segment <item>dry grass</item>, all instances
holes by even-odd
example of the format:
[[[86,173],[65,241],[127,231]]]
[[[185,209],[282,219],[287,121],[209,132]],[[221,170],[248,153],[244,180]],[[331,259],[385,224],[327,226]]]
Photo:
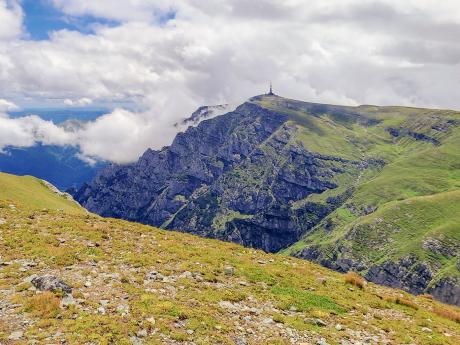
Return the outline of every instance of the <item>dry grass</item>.
[[[409,299],[407,298],[401,297],[387,296],[389,295],[385,296],[381,296],[382,299],[388,302],[395,303],[399,305],[401,305],[417,310],[419,309],[419,307],[416,303]]]
[[[433,312],[440,316],[453,321],[460,323],[460,312],[446,306],[436,306],[433,308]]]
[[[30,311],[34,315],[43,318],[52,318],[56,317],[59,313],[60,309],[60,300],[51,292],[45,292],[33,296],[28,299],[25,304],[26,311]]]
[[[419,308],[419,306],[414,302],[406,298],[397,297],[395,300],[395,303],[401,305],[409,307],[413,309],[418,310]]]
[[[350,271],[345,274],[345,282],[353,285],[356,286],[361,289],[364,289],[365,284],[365,280],[359,274]]]
[[[418,296],[425,299],[433,300],[434,299],[432,295],[430,294],[422,294]]]

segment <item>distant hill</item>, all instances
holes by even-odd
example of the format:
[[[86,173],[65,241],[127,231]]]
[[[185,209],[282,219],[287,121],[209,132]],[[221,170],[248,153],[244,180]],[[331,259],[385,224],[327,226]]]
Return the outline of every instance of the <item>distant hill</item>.
[[[382,107],[367,105],[352,107],[309,103],[271,95],[261,95],[252,98],[229,113],[206,120],[178,135],[170,146],[159,151],[147,150],[137,163],[121,166],[110,166],[98,173],[91,183],[84,185],[74,197],[91,211],[104,216],[116,217],[238,243],[272,252],[279,251],[318,262],[326,266],[343,272],[354,270],[374,281],[418,294],[429,293],[446,302],[460,305],[460,221],[459,217],[460,165],[460,113],[455,111],[392,106]]]
[[[163,230],[127,221],[105,218],[89,213],[42,181],[32,177],[21,177],[0,173],[0,342],[6,344],[44,343],[49,344],[294,344],[422,344],[457,345],[460,338],[460,309],[433,301],[429,295],[417,297],[401,291],[369,283],[352,274],[344,275],[306,261],[287,256],[269,254],[235,244],[197,237],[189,234]]]

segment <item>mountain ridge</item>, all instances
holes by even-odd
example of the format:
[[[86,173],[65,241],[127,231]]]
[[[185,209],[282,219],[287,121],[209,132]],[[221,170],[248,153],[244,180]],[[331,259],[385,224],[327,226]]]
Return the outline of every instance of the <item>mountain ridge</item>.
[[[272,252],[282,250],[286,253],[316,261],[342,271],[356,270],[372,279],[391,286],[398,276],[405,283],[399,287],[415,293],[433,292],[437,298],[453,303],[460,303],[447,292],[448,288],[432,289],[434,283],[453,281],[454,291],[457,285],[459,249],[453,249],[447,257],[430,253],[430,249],[422,244],[424,240],[433,241],[430,228],[426,228],[414,248],[402,248],[395,257],[390,246],[380,252],[373,248],[370,241],[361,241],[371,260],[362,260],[357,249],[358,237],[353,238],[346,234],[348,224],[357,219],[374,218],[377,211],[390,202],[401,201],[417,196],[430,195],[460,188],[460,177],[455,166],[458,156],[460,114],[454,111],[392,106],[339,106],[310,103],[287,99],[274,95],[260,95],[251,98],[231,112],[202,122],[177,136],[171,145],[159,151],[147,150],[137,163],[105,169],[91,183],[84,186],[74,197],[88,209],[105,216],[113,216],[234,242]],[[401,272],[384,269],[385,265],[403,267],[400,260],[410,260],[412,253],[414,262]],[[444,230],[449,241],[460,242],[459,231]],[[423,282],[418,281],[413,271],[422,268],[429,273]],[[400,224],[402,234],[409,234],[413,229],[408,224]],[[345,232],[346,240],[340,242],[340,235]],[[452,218],[454,228],[460,221]],[[427,214],[428,219],[434,219],[435,214]],[[319,254],[311,254],[315,247]],[[392,242],[396,237],[388,235]],[[430,255],[437,257],[430,261]]]

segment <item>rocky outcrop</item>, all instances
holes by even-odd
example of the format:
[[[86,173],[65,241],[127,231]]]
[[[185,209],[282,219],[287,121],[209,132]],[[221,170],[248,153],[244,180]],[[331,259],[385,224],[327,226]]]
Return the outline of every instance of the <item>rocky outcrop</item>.
[[[413,256],[400,259],[396,262],[388,261],[380,265],[375,265],[370,268],[365,276],[367,280],[383,285],[401,289],[414,294],[430,293],[435,298],[446,303],[453,304],[460,306],[460,278],[452,277],[441,278],[436,282],[434,278],[436,271],[427,264],[422,262]]]
[[[419,261],[414,255],[401,259],[396,262],[388,261],[380,265],[375,265],[370,268],[365,276],[367,280],[383,285],[402,289],[414,294],[420,294],[426,292],[428,286],[433,278],[434,274],[428,265]]]
[[[398,129],[390,127],[386,129],[389,134],[395,138],[405,136],[409,136],[415,139],[415,140],[429,142],[437,146],[441,143],[436,139],[425,134],[416,132],[405,128],[399,129]],[[439,126],[432,129],[434,129],[438,130]],[[448,129],[444,129],[444,131],[446,130]]]
[[[407,256],[395,261],[389,260],[377,265],[373,265],[367,261],[365,262],[354,257],[349,248],[342,246],[328,250],[317,245],[311,245],[294,254],[294,256],[316,262],[325,267],[344,273],[350,271],[354,271],[363,274],[366,280],[382,285],[403,290],[417,295],[425,293],[431,294],[435,298],[443,302],[451,304],[460,305],[460,278],[450,277],[438,279],[436,278],[439,268],[422,261],[413,255]]]
[[[367,266],[363,263],[347,255],[348,251],[347,247],[340,247],[333,251],[326,252],[320,247],[316,245],[308,246],[298,253],[293,254],[297,257],[305,259],[316,262],[320,264],[325,267],[344,273],[350,271],[357,271],[359,272],[367,269]]]
[[[440,280],[427,289],[427,292],[433,295],[437,299],[446,303],[452,304],[460,306],[460,277],[451,277],[445,278]]]

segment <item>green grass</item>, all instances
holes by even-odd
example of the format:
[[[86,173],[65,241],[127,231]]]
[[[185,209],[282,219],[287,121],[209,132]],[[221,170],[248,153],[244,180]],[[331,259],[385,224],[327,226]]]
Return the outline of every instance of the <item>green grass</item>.
[[[61,209],[67,213],[80,214],[85,213],[85,210],[78,205],[78,204],[63,197],[59,197],[42,182],[41,180],[31,176],[18,176],[4,173],[0,173],[0,200],[6,201],[10,201],[13,203],[20,203],[24,206],[32,208]]]
[[[438,272],[435,280],[447,275],[460,275],[455,258],[435,253],[425,248],[424,242],[432,238],[455,251],[455,244],[460,243],[460,199],[460,113],[455,111],[392,106],[388,107],[369,106],[347,107],[313,104],[272,96],[263,96],[252,99],[254,103],[287,116],[298,129],[296,140],[302,142],[307,150],[346,159],[359,160],[380,159],[386,164],[381,168],[375,166],[359,172],[350,170],[340,175],[340,180],[334,181],[339,187],[320,194],[313,194],[295,203],[297,209],[309,202],[326,203],[328,197],[339,195],[352,188],[353,194],[348,200],[313,229],[307,232],[304,238],[280,253],[284,254],[295,254],[310,246],[319,246],[326,257],[342,246],[348,248],[352,257],[369,264],[373,264],[414,254],[421,260],[432,264]],[[439,141],[439,145],[419,140],[406,133],[410,131],[425,135]],[[396,138],[391,136],[388,131],[389,127],[399,129],[402,134]]]
[[[272,287],[271,292],[277,296],[280,300],[280,305],[281,309],[288,310],[295,306],[296,310],[305,312],[310,311],[315,308],[340,314],[345,312],[345,308],[341,307],[330,298],[307,291],[303,291],[289,286],[284,287],[280,286]]]
[[[241,335],[240,326],[234,323],[234,315],[239,321],[248,316],[253,320],[271,318],[282,327],[288,327],[297,332],[307,332],[313,339],[324,337],[331,343],[337,343],[344,335],[333,326],[338,323],[347,328],[372,334],[391,329],[391,333],[385,333],[392,343],[455,344],[460,332],[459,324],[431,312],[434,305],[457,312],[455,307],[442,306],[439,302],[403,295],[418,306],[417,310],[392,302],[396,297],[384,299],[380,296],[399,296],[401,292],[368,283],[365,289],[350,290],[343,275],[303,260],[265,253],[236,245],[114,219],[104,219],[93,214],[61,212],[50,206],[62,203],[61,198],[44,188],[37,188],[28,199],[25,187],[34,179],[12,178],[17,187],[9,186],[8,200],[0,200],[0,218],[6,221],[0,225],[0,257],[5,261],[22,259],[33,260],[39,264],[26,271],[19,270],[19,262],[0,268],[0,291],[2,297],[19,306],[15,313],[0,315],[0,341],[7,342],[8,335],[17,328],[15,316],[30,320],[23,342],[35,339],[45,342],[48,337],[59,332],[68,343],[83,344],[88,342],[129,344],[129,338],[140,329],[156,330],[144,340],[150,344],[171,343],[175,340],[205,344],[209,343],[232,344],[234,337]],[[53,272],[72,285],[74,297],[84,299],[83,309],[74,307],[57,310],[59,295],[40,298],[24,284],[24,279],[33,274],[44,274]],[[263,344],[284,343],[289,339],[277,333],[278,328],[272,325],[248,339]],[[144,286],[144,278],[153,268],[170,279],[167,283],[156,281]],[[238,306],[236,311],[227,312],[218,305],[222,301],[228,301]],[[106,314],[97,314],[100,299],[109,299]],[[306,318],[321,318],[329,326],[320,327],[307,322]],[[118,304],[128,305],[130,313],[128,317],[115,310]],[[429,317],[433,333],[428,334],[420,329]],[[200,280],[180,277],[186,270],[200,276]],[[245,309],[246,304],[260,309],[260,316]],[[228,265],[234,266],[234,275],[224,274],[224,268]],[[90,277],[94,283],[89,289],[82,284]],[[48,210],[42,210],[44,205],[32,200],[45,200]],[[53,300],[53,308],[46,308],[46,300]],[[154,318],[156,324],[148,326],[147,318]],[[410,320],[403,323],[391,315]],[[105,277],[119,273],[119,279]],[[8,207],[9,203],[15,203],[15,210]],[[344,212],[343,217],[348,219],[349,214]],[[194,330],[191,335],[185,330]]]

